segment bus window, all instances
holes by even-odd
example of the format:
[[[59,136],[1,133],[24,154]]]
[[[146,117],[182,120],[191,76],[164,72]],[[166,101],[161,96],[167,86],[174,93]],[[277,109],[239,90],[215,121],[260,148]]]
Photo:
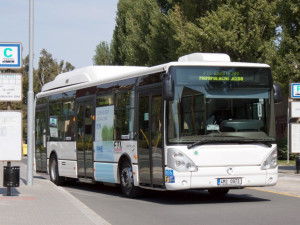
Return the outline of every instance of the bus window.
[[[50,111],[49,112],[50,119],[49,123],[50,135],[50,141],[60,141],[60,134],[62,126],[59,120],[61,113],[61,103],[59,102],[55,103],[50,103],[49,106]]]
[[[64,141],[74,141],[75,129],[75,121],[74,116],[75,118],[74,107],[74,101],[72,100],[68,100],[70,101],[63,102],[62,105],[62,116],[58,119],[60,120],[62,124],[61,135],[61,140]]]
[[[134,92],[132,91],[127,91],[129,92],[125,92],[117,93],[116,96],[115,119],[115,126],[116,140],[119,140],[132,139],[133,135],[133,131],[134,111]]]

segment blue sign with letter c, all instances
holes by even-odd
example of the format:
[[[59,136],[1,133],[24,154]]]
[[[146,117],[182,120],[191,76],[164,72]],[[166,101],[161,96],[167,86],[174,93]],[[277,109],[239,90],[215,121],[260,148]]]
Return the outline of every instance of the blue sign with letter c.
[[[9,58],[12,57],[12,54],[9,54],[8,56],[7,51],[13,52],[12,51],[12,49],[11,48],[7,48],[5,49],[4,50],[4,56]]]

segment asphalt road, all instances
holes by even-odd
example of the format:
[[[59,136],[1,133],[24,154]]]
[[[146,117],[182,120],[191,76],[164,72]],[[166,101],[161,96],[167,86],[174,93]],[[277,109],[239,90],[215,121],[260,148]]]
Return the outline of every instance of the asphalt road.
[[[219,224],[244,225],[266,225],[270,224],[275,225],[296,225],[300,224],[300,219],[299,215],[300,209],[300,197],[296,195],[290,194],[283,192],[279,189],[253,189],[231,190],[227,196],[220,199],[214,199],[206,191],[191,191],[169,192],[146,191],[145,195],[139,199],[130,199],[126,198],[122,195],[117,187],[111,187],[100,185],[81,184],[65,186],[64,188],[111,224],[116,225],[126,224],[135,225],[153,225],[164,224],[169,225],[186,224],[215,225]],[[300,185],[299,180],[295,182]]]

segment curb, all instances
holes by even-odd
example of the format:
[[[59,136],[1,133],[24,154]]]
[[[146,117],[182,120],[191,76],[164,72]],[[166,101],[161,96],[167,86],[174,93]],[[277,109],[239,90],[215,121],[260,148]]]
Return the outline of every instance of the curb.
[[[104,219],[91,209],[83,203],[62,187],[57,186],[50,181],[47,180],[54,188],[64,196],[66,197],[68,201],[69,201],[79,210],[84,214],[95,224],[108,225],[112,225]]]

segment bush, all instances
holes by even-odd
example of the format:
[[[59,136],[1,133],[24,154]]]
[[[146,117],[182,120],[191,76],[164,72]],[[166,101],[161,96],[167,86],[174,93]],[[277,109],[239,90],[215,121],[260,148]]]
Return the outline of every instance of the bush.
[[[278,159],[281,160],[286,160],[287,158],[287,149],[288,151],[287,142],[287,137],[283,137],[285,138],[278,139],[276,140],[277,144],[278,152]],[[295,154],[291,154],[290,152],[289,158],[290,160],[294,160],[295,158]]]

